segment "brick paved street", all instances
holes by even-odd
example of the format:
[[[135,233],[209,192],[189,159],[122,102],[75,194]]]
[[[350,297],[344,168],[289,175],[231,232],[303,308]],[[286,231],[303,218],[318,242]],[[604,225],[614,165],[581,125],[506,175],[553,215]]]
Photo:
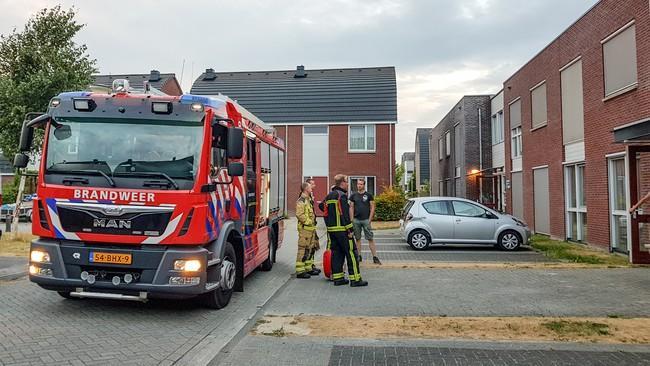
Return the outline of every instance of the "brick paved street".
[[[499,250],[492,246],[478,245],[436,245],[424,251],[414,251],[400,236],[398,230],[384,230],[375,232],[375,240],[377,247],[378,255],[382,260],[397,261],[414,261],[455,262],[545,262],[552,261],[541,254],[532,250],[529,246],[525,246],[514,252],[507,252]],[[362,253],[363,258],[371,259],[371,254],[366,240],[362,239]]]
[[[650,316],[650,269],[556,269],[552,270],[530,269],[388,269],[375,268],[363,270],[363,277],[371,282],[369,287],[357,289],[346,287],[336,288],[322,278],[305,280],[292,279],[262,311],[266,314],[303,314],[367,316],[435,315],[458,316]],[[472,342],[460,340],[435,341],[407,340],[331,339],[309,337],[294,337],[282,338],[249,334],[222,351],[213,361],[213,365],[294,365],[298,364],[319,365],[604,365],[650,365],[650,347],[643,345],[634,346],[597,344],[508,342]],[[439,247],[423,252],[412,251],[393,231],[383,231],[376,235],[381,258],[388,262],[403,260],[467,262],[476,261],[500,262],[519,261],[547,261],[542,255],[526,249],[513,253],[505,253],[488,247]],[[398,253],[402,256],[387,256]]]
[[[650,364],[650,347],[643,346],[595,344],[506,342],[488,342],[453,340],[402,340],[396,339],[384,340],[296,337],[283,338],[263,336],[247,336],[233,349],[224,351],[210,364],[223,366],[254,365],[281,365],[285,366],[302,365],[318,366],[335,365],[472,365],[551,365],[555,366],[586,365],[621,366]]]
[[[160,364],[199,365],[208,363],[228,341],[241,330],[258,311],[261,306],[287,281],[294,267],[296,238],[294,231],[288,230],[285,246],[278,252],[277,262],[271,272],[255,272],[245,281],[245,293],[235,293],[231,302],[225,309],[216,311],[207,309],[187,301],[154,301],[144,304],[140,303],[98,300],[65,300],[54,292],[44,290],[24,279],[13,281],[0,281],[0,365],[86,365],[155,365]]]

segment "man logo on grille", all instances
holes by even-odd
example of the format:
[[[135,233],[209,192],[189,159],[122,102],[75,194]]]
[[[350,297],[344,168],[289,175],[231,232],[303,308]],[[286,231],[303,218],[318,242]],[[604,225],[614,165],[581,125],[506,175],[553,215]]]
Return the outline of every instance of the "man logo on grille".
[[[105,228],[126,229],[131,229],[131,220],[126,220],[106,219],[93,219],[93,227],[98,228]]]

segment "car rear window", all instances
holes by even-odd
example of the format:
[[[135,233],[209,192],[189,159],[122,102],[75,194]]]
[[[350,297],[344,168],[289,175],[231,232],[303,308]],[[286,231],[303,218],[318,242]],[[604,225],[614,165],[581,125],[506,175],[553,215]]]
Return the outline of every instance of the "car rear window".
[[[407,215],[414,203],[414,201],[412,200],[408,200],[410,201],[407,201],[403,209],[401,217],[403,219],[405,219]]]
[[[431,202],[426,202],[422,205],[424,208],[429,214],[448,215],[450,214],[449,209],[449,208],[446,201],[429,201]]]

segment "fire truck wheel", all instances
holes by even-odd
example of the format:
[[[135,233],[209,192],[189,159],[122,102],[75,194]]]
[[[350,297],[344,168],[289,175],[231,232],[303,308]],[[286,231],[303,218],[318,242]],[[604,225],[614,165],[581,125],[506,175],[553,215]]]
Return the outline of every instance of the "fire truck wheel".
[[[267,258],[260,266],[261,271],[270,271],[272,268],[275,261],[276,247],[276,235],[274,230],[270,228],[269,233],[269,253]]]
[[[222,266],[225,266],[225,274],[222,270],[222,277],[221,281],[222,285],[213,291],[203,295],[204,304],[211,309],[220,309],[227,306],[232,296],[237,270],[236,272],[237,258],[234,248],[230,242],[226,242],[226,244]],[[223,278],[224,275],[228,277]]]

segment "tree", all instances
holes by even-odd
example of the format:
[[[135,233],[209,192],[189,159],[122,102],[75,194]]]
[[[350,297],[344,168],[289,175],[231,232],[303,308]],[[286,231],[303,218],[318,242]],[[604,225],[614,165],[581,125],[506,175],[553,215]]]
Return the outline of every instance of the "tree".
[[[393,185],[394,187],[398,187],[403,190],[403,183],[405,171],[405,169],[404,165],[397,163],[395,164],[394,173],[394,180]]]
[[[85,26],[75,20],[75,9],[63,10],[59,6],[49,9],[43,9],[31,17],[21,32],[14,30],[8,35],[0,35],[0,148],[6,157],[11,158],[16,152],[23,120],[26,112],[45,112],[51,98],[63,91],[80,90],[87,88],[91,80],[91,76],[95,71],[96,60],[89,57],[86,45],[74,43],[73,37]],[[35,143],[35,150],[40,150],[40,144]]]

